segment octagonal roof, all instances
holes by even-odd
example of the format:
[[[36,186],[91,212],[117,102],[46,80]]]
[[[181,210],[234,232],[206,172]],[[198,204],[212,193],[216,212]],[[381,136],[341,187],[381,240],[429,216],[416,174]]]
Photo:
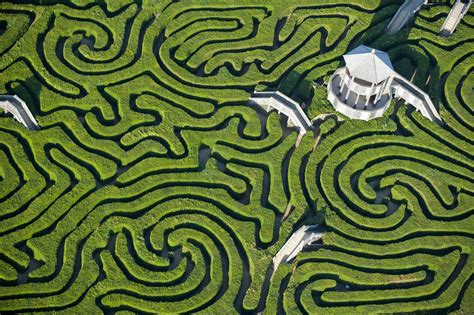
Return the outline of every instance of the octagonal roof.
[[[394,73],[393,66],[387,53],[362,45],[361,45],[343,56],[350,74],[355,77],[364,80],[368,82],[377,84],[383,81]]]

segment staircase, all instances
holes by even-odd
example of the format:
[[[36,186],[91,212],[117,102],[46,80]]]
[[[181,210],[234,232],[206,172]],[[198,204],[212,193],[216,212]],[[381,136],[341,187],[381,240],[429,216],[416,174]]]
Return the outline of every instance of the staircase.
[[[391,85],[392,94],[393,94],[395,98],[401,98],[421,112],[421,114],[430,120],[441,125],[443,124],[442,120],[436,108],[430,98],[428,94],[406,79],[400,75],[396,74]]]
[[[440,36],[448,36],[452,34],[464,16],[468,11],[473,0],[466,2],[460,1],[462,0],[457,0],[451,10],[440,31]]]
[[[38,124],[26,104],[19,96],[15,95],[0,95],[0,108],[4,109],[6,113],[7,112],[13,115],[16,120],[21,123],[30,130],[38,130],[39,128]]]
[[[274,257],[273,260],[274,269],[275,271],[278,267],[281,262],[288,263],[307,245],[321,238],[324,234],[323,230],[318,230],[316,226],[303,226],[294,233],[291,236],[288,240]]]
[[[313,129],[313,126],[311,122],[304,112],[300,105],[289,97],[278,91],[256,91],[251,95],[250,100],[263,107],[266,111],[270,111],[272,109],[276,109],[280,115],[280,113],[288,117],[288,127],[296,127],[299,131],[301,135],[305,135],[308,131]]]

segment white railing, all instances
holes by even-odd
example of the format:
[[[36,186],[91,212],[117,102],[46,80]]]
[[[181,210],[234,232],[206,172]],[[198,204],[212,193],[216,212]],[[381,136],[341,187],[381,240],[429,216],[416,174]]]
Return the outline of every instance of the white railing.
[[[284,115],[288,117],[288,126],[294,126],[299,129],[300,134],[303,135],[308,131],[312,129],[313,127],[311,122],[302,109],[300,105],[282,93],[278,91],[267,91],[259,92],[255,91],[253,95],[250,98],[250,100],[265,108],[265,110],[269,111],[272,109],[276,109],[279,113],[283,113]]]
[[[383,87],[383,84],[376,85],[372,86],[365,86],[360,84],[356,81],[354,80],[351,84],[351,79],[349,75],[344,75],[343,83],[344,85],[349,86],[350,83],[351,85],[351,90],[360,95],[371,95],[378,94]]]
[[[39,128],[39,127],[37,122],[24,101],[20,97],[16,95],[0,95],[0,108],[4,109],[8,113],[12,114],[15,119],[26,127],[31,130],[35,130]]]
[[[469,3],[464,3],[460,0],[457,0],[447,17],[440,30],[441,35],[451,35],[455,30],[458,25],[464,16],[468,11],[472,2],[472,1],[467,2]]]
[[[337,90],[337,83],[334,83],[335,78],[341,75],[343,68],[336,71],[330,78],[327,89],[328,95],[328,99],[335,109],[339,112],[350,118],[354,119],[369,120],[374,118],[381,117],[389,106],[392,98],[390,97],[383,103],[383,99],[375,106],[368,107],[367,109],[361,109],[355,108],[341,100],[339,94]],[[382,102],[382,105],[379,103]]]
[[[398,10],[395,15],[390,22],[386,30],[386,34],[392,34],[397,32],[406,25],[410,19],[423,5],[427,3],[427,0],[406,0],[404,4]]]
[[[436,108],[433,103],[428,94],[419,88],[414,84],[405,78],[398,74],[395,75],[391,88],[392,92],[396,98],[403,98],[406,102],[420,110],[421,114],[432,121],[440,124],[442,120]]]
[[[276,255],[274,256],[273,261],[275,271],[282,262],[287,263],[291,262],[296,256],[306,245],[310,244],[319,239],[323,237],[325,233],[316,231],[317,225],[313,225],[309,226],[303,226],[293,233]]]
[[[328,85],[328,99],[335,109],[337,111],[352,119],[369,120],[374,118],[381,117],[390,105],[393,96],[404,99],[409,104],[421,111],[422,115],[434,122],[441,124],[442,122],[441,118],[429,95],[411,82],[394,71],[387,84],[388,90],[377,104],[364,108],[360,108],[359,104],[353,104],[354,100],[343,100],[341,99],[347,91],[346,89],[342,95],[339,87],[341,76],[344,72],[344,68],[340,68],[331,76]],[[352,91],[353,84],[350,89]]]

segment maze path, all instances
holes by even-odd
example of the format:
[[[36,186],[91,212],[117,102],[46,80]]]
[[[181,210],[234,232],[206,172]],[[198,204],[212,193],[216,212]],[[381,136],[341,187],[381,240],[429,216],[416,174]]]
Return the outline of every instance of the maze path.
[[[290,6],[278,1],[188,2],[103,1],[80,0],[36,6],[30,1],[0,3],[0,93],[16,93],[28,102],[42,129],[31,133],[3,114],[0,118],[0,312],[9,312],[207,312],[326,313],[444,311],[472,311],[474,307],[467,297],[472,293],[473,204],[472,127],[472,15],[447,39],[435,35],[449,9],[447,1],[421,13],[413,28],[388,37],[381,34],[399,5],[374,1],[298,1]],[[310,116],[327,112],[320,89],[311,92],[311,81],[322,82],[338,67],[342,53],[361,42],[389,51],[396,68],[432,95],[446,124],[442,129],[400,103],[395,105],[385,117],[372,122],[339,121],[334,114],[318,119],[315,134],[308,134],[296,149],[296,130],[288,130],[275,112],[267,115],[245,103],[255,88],[278,88],[308,105]],[[327,230],[322,248],[301,253],[292,265],[281,265],[270,280],[272,258],[293,231],[303,223],[319,221],[324,216]],[[289,203],[291,212],[283,218]]]

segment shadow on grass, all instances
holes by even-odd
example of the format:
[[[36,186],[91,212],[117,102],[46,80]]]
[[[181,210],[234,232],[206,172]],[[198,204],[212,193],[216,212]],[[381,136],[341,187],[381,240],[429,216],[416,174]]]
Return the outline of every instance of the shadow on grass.
[[[13,81],[8,83],[6,87],[8,94],[14,95],[18,95],[25,102],[32,113],[34,115],[41,113],[40,106],[40,96],[41,90],[43,86],[41,82],[37,80],[34,76],[32,76],[25,80],[19,80]]]

